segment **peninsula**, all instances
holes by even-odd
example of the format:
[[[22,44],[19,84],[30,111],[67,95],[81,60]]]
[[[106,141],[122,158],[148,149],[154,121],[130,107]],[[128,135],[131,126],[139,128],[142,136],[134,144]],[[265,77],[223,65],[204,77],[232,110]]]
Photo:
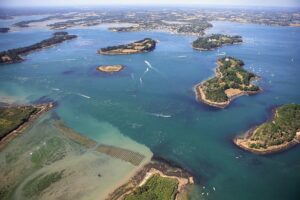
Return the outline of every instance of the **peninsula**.
[[[98,66],[97,69],[99,71],[107,73],[119,72],[124,69],[124,66],[122,65],[100,65],[102,66]]]
[[[195,91],[197,99],[209,105],[214,107],[223,108],[229,105],[231,101],[236,97],[243,95],[250,94],[254,94],[260,92],[261,90],[258,86],[251,84],[251,81],[260,78],[252,73],[248,72],[243,68],[244,62],[235,58],[231,57],[224,57],[217,60],[216,76],[199,84],[195,86]]]
[[[174,166],[167,161],[157,158],[152,158],[150,162],[143,167],[140,171],[138,171],[134,177],[132,177],[130,181],[121,186],[108,196],[107,200],[129,200],[152,199],[168,200],[183,199],[187,199],[188,194],[187,187],[190,185],[194,184],[194,179],[192,175],[188,172],[178,166]]]
[[[241,43],[243,41],[241,36],[232,36],[220,34],[212,34],[212,35],[204,37],[200,37],[192,43],[193,48],[197,50],[204,51],[214,50],[215,49],[223,46],[224,45]]]
[[[98,52],[99,54],[112,55],[118,55],[142,53],[149,52],[154,50],[156,45],[156,41],[152,39],[148,38],[145,38],[145,39],[131,43],[124,45],[110,46],[105,48],[101,48]]]
[[[11,105],[0,107],[0,150],[20,133],[26,129],[31,124],[42,114],[53,108],[54,104],[52,103],[44,103],[46,104],[30,105],[22,105],[14,106],[16,105]]]
[[[22,59],[21,55],[25,55],[30,53],[34,51],[49,47],[54,45],[57,44],[64,42],[64,41],[73,39],[77,37],[76,35],[70,35],[66,32],[55,32],[51,38],[43,40],[42,41],[32,45],[28,46],[9,50],[0,52],[0,64],[10,64],[19,62],[23,61],[23,57]]]
[[[245,136],[240,136],[234,139],[234,143],[240,147],[248,151],[259,154],[268,154],[284,150],[299,143],[300,143],[300,104],[287,104],[282,106],[281,106],[274,111],[274,115],[271,120],[260,125],[246,132]]]

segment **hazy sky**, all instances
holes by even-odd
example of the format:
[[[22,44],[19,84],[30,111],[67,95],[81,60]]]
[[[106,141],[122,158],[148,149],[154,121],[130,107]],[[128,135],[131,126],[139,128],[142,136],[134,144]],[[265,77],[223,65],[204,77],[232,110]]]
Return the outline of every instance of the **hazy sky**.
[[[234,5],[241,6],[245,5],[250,6],[263,6],[296,7],[300,7],[300,0],[0,0],[0,5],[3,6],[60,6],[67,5],[71,6],[82,5],[106,5],[110,4],[115,5],[123,5],[132,4],[136,5],[153,4],[168,4],[172,5],[179,4],[193,4],[216,5]]]

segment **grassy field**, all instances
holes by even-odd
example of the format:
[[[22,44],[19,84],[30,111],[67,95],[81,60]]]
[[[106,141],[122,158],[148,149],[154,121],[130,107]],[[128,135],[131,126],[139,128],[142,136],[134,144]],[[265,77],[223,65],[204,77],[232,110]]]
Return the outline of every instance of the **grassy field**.
[[[131,194],[126,197],[125,200],[174,200],[176,194],[178,183],[179,182],[175,179],[162,177],[158,175],[154,175],[142,186],[138,188]]]
[[[274,119],[271,121],[264,123],[258,127],[254,135],[250,139],[252,142],[250,146],[252,148],[266,148],[270,146],[283,144],[284,143],[289,142],[295,138],[296,132],[300,131],[300,104],[288,104],[280,107],[276,109],[276,113]]]
[[[27,121],[30,116],[37,111],[37,108],[36,108],[32,106],[22,106],[18,107],[4,107],[0,108],[0,140],[13,130],[15,129],[22,124]]]

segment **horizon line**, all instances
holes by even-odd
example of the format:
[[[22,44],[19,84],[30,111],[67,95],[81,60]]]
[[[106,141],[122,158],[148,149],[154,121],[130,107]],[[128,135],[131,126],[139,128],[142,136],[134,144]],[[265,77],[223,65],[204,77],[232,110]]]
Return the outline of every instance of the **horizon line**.
[[[88,4],[68,5],[0,5],[0,8],[48,8],[46,7],[53,8],[77,8],[84,7],[82,8],[91,7],[124,7],[128,6],[143,7],[151,6],[158,7],[179,7],[177,6],[191,7],[195,6],[202,7],[210,7],[208,8],[215,7],[223,7],[248,8],[258,8],[256,9],[265,8],[289,8],[300,9],[300,4],[299,6],[285,5],[284,6],[280,5],[271,5],[273,6],[267,5],[251,5],[231,4],[208,4],[198,3],[178,4],[160,4],[154,3],[136,4],[132,3],[120,4],[111,4],[107,3],[109,4]]]

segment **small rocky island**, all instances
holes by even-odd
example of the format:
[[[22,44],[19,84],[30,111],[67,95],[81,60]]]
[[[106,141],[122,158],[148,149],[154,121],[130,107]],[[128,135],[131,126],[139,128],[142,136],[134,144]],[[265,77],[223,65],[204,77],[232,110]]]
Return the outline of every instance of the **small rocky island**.
[[[107,73],[119,72],[124,69],[124,66],[122,65],[100,65],[102,66],[98,66],[97,69],[99,71]]]
[[[232,36],[220,34],[212,34],[212,35],[204,37],[200,37],[196,40],[194,41],[192,45],[194,49],[202,51],[206,51],[213,50],[217,48],[221,47],[224,45],[241,43],[243,41],[241,36]]]
[[[0,28],[0,33],[6,33],[11,29],[8,28]]]
[[[255,94],[261,91],[261,90],[258,86],[251,84],[251,81],[260,78],[252,73],[248,72],[243,68],[244,62],[235,58],[231,57],[224,57],[217,60],[216,76],[199,84],[195,86],[195,91],[197,99],[209,105],[214,107],[223,108],[229,105],[231,101],[236,97],[243,95],[250,94]]]
[[[238,137],[234,139],[234,143],[240,147],[248,151],[259,154],[269,154],[288,149],[290,147],[300,143],[300,104],[288,104],[279,107],[274,111],[274,115],[271,120],[260,125],[254,128],[247,131],[245,135]]]
[[[156,45],[156,41],[152,39],[148,38],[145,38],[145,39],[131,43],[124,45],[110,46],[105,48],[101,48],[98,52],[99,54],[112,55],[119,55],[141,53],[149,52],[154,50]]]
[[[0,65],[1,63],[8,64],[15,63],[23,61],[23,59],[21,56],[21,55],[25,55],[30,53],[34,51],[53,46],[53,45],[61,43],[67,40],[69,40],[73,39],[77,37],[76,35],[70,35],[66,32],[55,32],[51,38],[43,40],[42,41],[32,45],[28,46],[9,50],[0,52]]]

